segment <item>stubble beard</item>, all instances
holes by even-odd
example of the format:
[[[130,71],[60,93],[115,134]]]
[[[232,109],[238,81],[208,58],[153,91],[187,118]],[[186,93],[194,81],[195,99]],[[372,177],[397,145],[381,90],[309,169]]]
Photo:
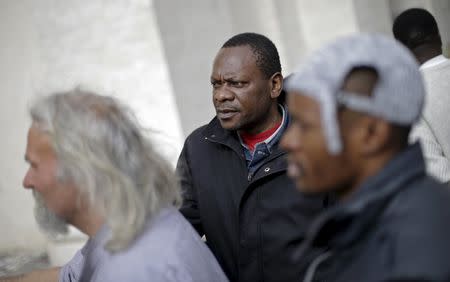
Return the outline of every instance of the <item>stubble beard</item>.
[[[62,236],[67,235],[69,228],[68,223],[63,219],[57,215],[46,206],[43,197],[37,192],[33,191],[33,195],[35,200],[34,214],[38,225],[45,234],[51,238],[55,239]]]

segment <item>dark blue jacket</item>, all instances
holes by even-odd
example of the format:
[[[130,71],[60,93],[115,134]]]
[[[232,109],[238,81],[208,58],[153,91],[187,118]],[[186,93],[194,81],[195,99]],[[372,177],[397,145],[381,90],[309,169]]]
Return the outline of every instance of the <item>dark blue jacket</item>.
[[[322,197],[304,197],[296,189],[294,184],[286,174],[286,153],[275,144],[270,154],[253,174],[249,174],[243,149],[235,132],[224,130],[215,117],[209,124],[196,130],[187,138],[179,160],[177,168],[182,184],[184,201],[181,211],[201,235],[206,235],[208,245],[231,281],[266,282],[285,282],[296,281],[305,271],[300,265],[309,261],[314,252],[302,258],[293,259],[293,255],[305,238],[306,230],[312,220],[326,205],[326,199]]]
[[[427,175],[420,145],[415,143],[392,160],[376,175],[370,178],[349,198],[326,211],[314,222],[308,234],[307,242],[302,251],[310,247],[328,247],[329,251],[316,258],[310,265],[304,281],[338,281],[342,282],[399,281],[450,281],[450,189]]]

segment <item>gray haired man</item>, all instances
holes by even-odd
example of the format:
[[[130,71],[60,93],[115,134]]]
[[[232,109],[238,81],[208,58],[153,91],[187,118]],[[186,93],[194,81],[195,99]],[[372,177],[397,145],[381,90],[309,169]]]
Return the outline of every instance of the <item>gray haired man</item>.
[[[38,222],[45,231],[55,234],[65,232],[69,223],[89,236],[89,241],[66,266],[59,270],[51,270],[35,275],[35,279],[24,277],[13,281],[57,281],[157,281],[228,281],[214,257],[191,226],[177,210],[180,200],[180,191],[172,169],[156,152],[148,140],[144,137],[131,112],[113,98],[77,90],[56,94],[38,100],[31,108],[32,125],[29,130],[25,157],[30,166],[23,181],[24,188],[31,189],[36,199],[36,215]]]
[[[419,144],[408,145],[408,135],[411,127],[418,119],[421,112],[425,91],[417,63],[405,47],[392,39],[379,35],[354,35],[337,40],[318,51],[287,81],[288,103],[292,119],[281,145],[288,151],[288,173],[295,181],[299,190],[312,194],[334,191],[338,197],[338,203],[321,214],[312,224],[305,243],[299,253],[307,253],[310,247],[322,247],[329,250],[319,256],[310,264],[303,281],[450,281],[450,189],[426,174],[423,155]]]

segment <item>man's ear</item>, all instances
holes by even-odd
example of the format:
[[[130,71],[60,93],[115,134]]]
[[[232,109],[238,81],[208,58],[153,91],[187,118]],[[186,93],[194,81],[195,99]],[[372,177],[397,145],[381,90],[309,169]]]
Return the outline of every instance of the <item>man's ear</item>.
[[[278,73],[273,74],[270,79],[271,91],[271,98],[275,98],[274,99],[278,98],[281,93],[283,86],[283,77],[281,73],[280,72],[276,72]]]
[[[374,155],[385,149],[388,144],[390,134],[391,130],[391,125],[384,120],[378,118],[365,116],[363,119],[363,124],[361,130],[361,136],[360,153],[366,156]]]

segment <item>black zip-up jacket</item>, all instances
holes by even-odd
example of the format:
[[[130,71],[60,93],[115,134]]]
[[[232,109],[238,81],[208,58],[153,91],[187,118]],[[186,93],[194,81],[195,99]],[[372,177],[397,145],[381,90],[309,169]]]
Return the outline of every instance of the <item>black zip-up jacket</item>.
[[[310,282],[314,281],[341,282],[363,281],[367,282],[428,281],[439,282],[450,281],[450,191],[447,186],[426,175],[424,162],[419,144],[411,146],[392,160],[376,175],[370,178],[350,197],[344,202],[337,204],[323,213],[311,226],[305,246],[325,246],[329,248],[328,252],[320,255],[309,266],[306,277],[297,281]]]
[[[286,153],[275,145],[270,155],[253,175],[249,175],[243,149],[235,132],[224,130],[215,117],[210,123],[196,130],[187,138],[176,168],[182,184],[184,203],[180,211],[201,235],[206,235],[207,243],[230,280],[244,282],[280,282],[297,281],[302,275],[307,263],[315,255],[314,251],[307,255],[298,259],[293,259],[293,254],[304,239],[306,229],[312,220],[327,204],[327,197],[305,197],[296,190],[294,184],[286,175]]]

